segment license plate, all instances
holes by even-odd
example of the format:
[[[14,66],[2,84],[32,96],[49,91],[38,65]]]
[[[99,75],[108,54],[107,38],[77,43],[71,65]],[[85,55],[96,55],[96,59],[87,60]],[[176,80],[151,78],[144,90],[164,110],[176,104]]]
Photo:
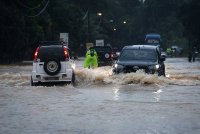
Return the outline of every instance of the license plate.
[[[59,80],[59,77],[46,77],[43,79],[48,80]]]
[[[137,66],[133,66],[133,69],[138,70],[139,70],[139,67]]]

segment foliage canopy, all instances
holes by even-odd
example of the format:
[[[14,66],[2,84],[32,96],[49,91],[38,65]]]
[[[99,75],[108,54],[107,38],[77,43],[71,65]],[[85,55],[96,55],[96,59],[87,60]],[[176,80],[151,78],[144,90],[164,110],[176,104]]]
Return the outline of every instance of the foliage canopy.
[[[76,53],[81,54],[82,49],[80,44],[84,44],[87,42],[95,42],[96,39],[103,39],[113,47],[121,48],[125,45],[136,44],[140,44],[144,43],[144,35],[148,33],[161,33],[163,46],[165,49],[173,44],[183,45],[181,47],[186,47],[200,44],[200,20],[198,15],[200,14],[200,0],[168,0],[164,1],[158,0],[146,0],[143,2],[139,0],[61,0],[36,0],[32,1],[28,0],[1,0],[0,5],[0,29],[1,47],[0,51],[1,63],[5,62],[9,63],[22,60],[30,60],[37,46],[37,42],[41,40],[59,40],[59,32],[65,32],[69,33],[69,47]],[[99,11],[103,14],[100,16],[96,15]]]

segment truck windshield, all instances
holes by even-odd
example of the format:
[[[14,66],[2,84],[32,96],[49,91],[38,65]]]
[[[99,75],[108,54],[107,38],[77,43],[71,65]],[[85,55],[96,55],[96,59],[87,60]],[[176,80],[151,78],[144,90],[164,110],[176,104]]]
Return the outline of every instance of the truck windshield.
[[[139,49],[141,50],[135,49],[126,49],[124,50],[123,50],[119,59],[121,61],[130,61],[134,60],[149,61],[156,61],[157,58],[156,53],[154,50],[143,50]]]

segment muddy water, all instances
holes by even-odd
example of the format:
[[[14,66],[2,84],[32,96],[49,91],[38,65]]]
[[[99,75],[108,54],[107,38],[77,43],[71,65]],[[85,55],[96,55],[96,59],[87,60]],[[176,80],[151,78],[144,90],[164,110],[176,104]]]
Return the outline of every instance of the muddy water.
[[[200,62],[188,63],[186,58],[173,58],[166,61],[166,77],[159,77],[155,75],[148,75],[141,72],[126,74],[112,75],[112,67],[102,67],[95,69],[82,69],[82,61],[77,61],[76,76],[76,86],[68,85],[43,86],[33,87],[30,86],[30,73],[33,66],[20,66],[14,65],[10,66],[0,65],[0,133],[20,133],[24,134],[29,133],[33,134],[37,133],[42,134],[56,133],[60,134],[71,133],[83,134],[88,133],[97,134],[101,133],[118,134],[126,133],[163,134],[191,133],[196,134],[200,134]]]
[[[82,61],[78,62],[77,65],[78,65],[75,71],[76,75],[76,80],[77,86],[81,86],[96,85],[98,86],[98,84],[103,85],[121,85],[132,84],[153,85],[178,85],[182,86],[187,85],[200,85],[200,63],[198,62],[193,63],[189,63],[184,59],[178,58],[176,59],[167,59],[166,64],[166,77],[159,77],[155,74],[156,75],[152,75],[146,74],[140,71],[133,73],[114,75],[112,72],[112,67],[108,66],[104,67],[100,67],[96,69],[86,69],[82,68],[81,63],[82,65]],[[33,66],[7,66],[3,65],[5,66],[0,66],[0,86],[29,86],[30,84],[30,75],[32,67]]]
[[[147,85],[151,84],[162,85],[171,85],[175,84],[180,85],[199,85],[200,83],[200,63],[198,62],[193,63],[189,63],[184,59],[168,59],[166,62],[166,77],[159,77],[156,75],[149,75],[139,71],[135,73],[122,74],[116,75],[112,75],[112,71],[111,67],[103,67],[96,69],[92,70],[86,69],[77,69],[76,73],[82,81],[92,82],[94,83],[115,84],[121,84],[119,85],[128,84],[138,84]]]

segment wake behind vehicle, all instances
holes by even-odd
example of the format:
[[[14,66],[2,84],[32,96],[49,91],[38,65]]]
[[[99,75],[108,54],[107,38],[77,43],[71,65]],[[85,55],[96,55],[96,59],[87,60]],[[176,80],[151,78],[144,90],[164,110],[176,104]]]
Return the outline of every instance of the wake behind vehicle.
[[[59,82],[74,83],[75,81],[75,75],[74,73],[75,65],[71,59],[70,58],[70,50],[65,46],[64,46],[59,42],[40,42],[39,46],[36,50],[35,54],[34,55],[33,68],[31,76],[31,85],[34,86],[44,82],[50,83],[55,82]]]
[[[143,70],[146,73],[152,74],[157,73],[159,77],[160,76],[162,75],[165,76],[165,66],[164,64],[165,58],[161,56],[159,47],[158,46],[142,45],[133,45],[129,46],[125,46],[122,50],[118,60],[116,62],[113,67],[113,72],[117,74],[120,73],[128,73],[135,72],[139,70]]]
[[[98,62],[99,66],[112,66],[113,64],[114,59],[113,58],[113,51],[111,47],[109,46],[93,46],[95,47],[91,47],[90,49],[94,49],[97,53],[98,58]]]

